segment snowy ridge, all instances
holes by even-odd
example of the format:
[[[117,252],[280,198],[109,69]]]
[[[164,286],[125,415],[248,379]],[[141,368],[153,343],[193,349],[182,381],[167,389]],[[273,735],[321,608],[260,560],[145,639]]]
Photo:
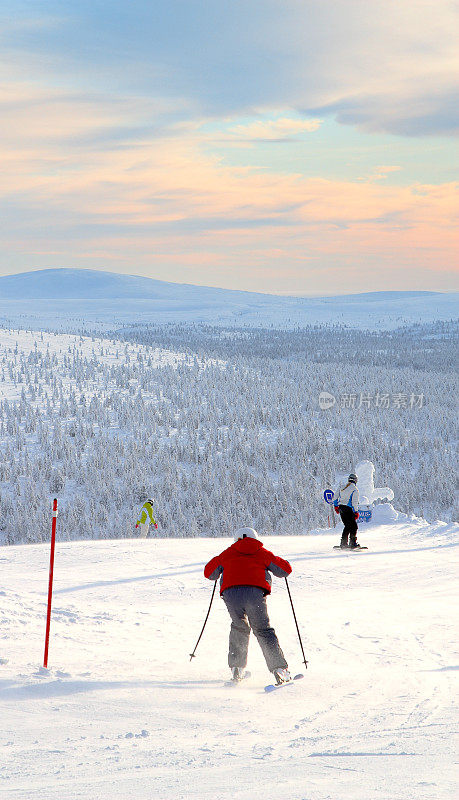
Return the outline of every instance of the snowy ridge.
[[[210,597],[211,585],[201,575],[204,563],[228,544],[228,539],[162,540],[127,540],[65,543],[57,540],[49,672],[40,669],[43,650],[49,551],[47,544],[1,550],[0,679],[1,744],[8,760],[0,767],[2,797],[32,800],[108,800],[113,797],[141,800],[257,800],[261,796],[276,800],[387,800],[446,800],[454,797],[453,750],[454,711],[453,696],[459,661],[454,648],[455,634],[450,612],[455,599],[459,526],[413,520],[360,529],[360,539],[371,549],[357,555],[332,551],[339,532],[316,531],[314,536],[262,538],[267,547],[290,560],[294,569],[289,581],[309,663],[305,679],[286,691],[267,696],[263,690],[269,675],[256,642],[248,649],[251,678],[237,689],[224,687],[229,619],[223,603],[217,597],[196,657],[190,665],[188,654],[196,641]],[[292,671],[300,671],[301,657],[285,586],[276,578],[268,608]]]
[[[376,292],[330,297],[292,297],[173,283],[94,270],[53,269],[0,277],[0,322],[3,326],[67,331],[96,330],[102,332],[131,324],[188,322],[243,327],[268,327],[292,329],[314,324],[341,325],[370,330],[391,329],[415,323],[458,319],[459,293],[417,292]]]

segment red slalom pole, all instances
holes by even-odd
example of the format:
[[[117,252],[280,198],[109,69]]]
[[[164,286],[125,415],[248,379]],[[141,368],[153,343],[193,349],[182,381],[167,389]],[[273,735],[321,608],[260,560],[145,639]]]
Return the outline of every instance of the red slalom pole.
[[[51,611],[53,580],[54,559],[55,543],[56,527],[58,511],[57,508],[57,499],[53,499],[52,523],[51,546],[50,557],[49,578],[48,597],[47,618],[45,642],[44,661],[44,668],[47,668],[48,660],[49,637],[50,631]]]

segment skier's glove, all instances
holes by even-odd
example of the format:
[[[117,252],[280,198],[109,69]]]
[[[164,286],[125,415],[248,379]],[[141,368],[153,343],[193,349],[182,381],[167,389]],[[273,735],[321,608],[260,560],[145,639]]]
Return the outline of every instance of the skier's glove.
[[[138,522],[137,524],[136,522],[135,528],[138,528],[139,526]]]
[[[339,514],[339,507],[334,506],[336,507],[334,507],[336,513]]]
[[[155,521],[154,526],[155,527],[153,528],[158,529],[158,525]]]
[[[356,520],[359,519],[359,513],[357,510],[354,514],[354,516]]]

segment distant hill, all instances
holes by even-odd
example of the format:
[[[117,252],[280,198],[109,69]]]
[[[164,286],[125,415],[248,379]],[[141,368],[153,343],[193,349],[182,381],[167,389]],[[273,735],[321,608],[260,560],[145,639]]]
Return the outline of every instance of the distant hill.
[[[203,287],[175,284],[143,277],[93,270],[61,268],[41,270],[0,277],[0,297],[15,299],[113,299],[128,298],[157,299],[173,293],[194,290],[198,292],[207,291]],[[213,289],[208,291],[220,292],[225,290]]]
[[[446,320],[457,317],[458,295],[425,291],[383,291],[340,296],[318,297],[283,296],[167,282],[143,277],[93,270],[61,268],[41,270],[0,277],[0,324],[39,329],[74,329],[88,328],[106,330],[132,323],[199,322],[218,325],[290,328],[316,324],[335,324],[376,330],[392,328],[416,322]]]
[[[296,305],[307,300],[327,300],[336,301],[336,297],[310,298],[303,296],[293,297],[246,291],[225,289],[167,282],[139,276],[121,274],[95,270],[62,268],[32,271],[0,277],[0,298],[21,299],[120,299],[125,298],[154,299],[163,299],[168,296],[200,296],[208,298],[213,295],[221,299],[222,295],[232,296],[239,301],[243,298],[258,299],[285,302],[293,301]],[[350,302],[365,300],[370,301],[395,300],[408,297],[421,297],[434,295],[440,293],[424,291],[381,291],[340,296],[343,301]]]
[[[344,295],[340,296],[344,301],[349,302],[361,301],[370,302],[395,301],[414,298],[424,298],[434,296],[442,295],[443,293],[431,291],[375,291],[371,292]],[[323,297],[322,300],[331,300],[336,301],[337,296],[330,297]]]

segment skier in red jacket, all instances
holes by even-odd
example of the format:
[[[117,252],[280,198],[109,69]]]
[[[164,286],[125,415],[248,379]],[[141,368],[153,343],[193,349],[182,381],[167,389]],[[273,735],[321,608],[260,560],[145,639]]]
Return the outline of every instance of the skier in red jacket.
[[[204,570],[205,577],[211,580],[216,580],[221,576],[220,593],[226,605],[232,621],[230,630],[228,662],[232,672],[232,677],[235,682],[242,680],[247,660],[249,637],[252,629],[260,645],[268,667],[279,684],[291,680],[288,666],[274,630],[270,625],[267,608],[266,597],[271,591],[271,573],[278,577],[285,577],[291,573],[292,567],[288,562],[265,549],[254,528],[242,528],[236,532],[234,543],[220,554],[209,561]]]

